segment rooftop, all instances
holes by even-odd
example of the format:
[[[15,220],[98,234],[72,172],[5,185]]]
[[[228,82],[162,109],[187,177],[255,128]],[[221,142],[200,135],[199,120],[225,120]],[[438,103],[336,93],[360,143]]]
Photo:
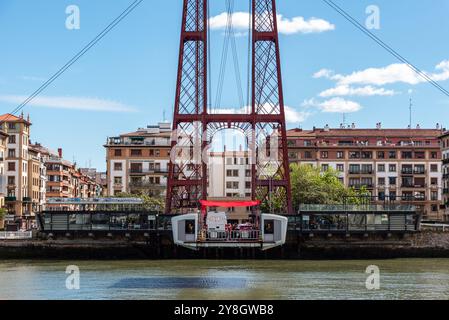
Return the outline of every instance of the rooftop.
[[[19,117],[16,116],[9,113],[1,115],[0,116],[0,121],[5,122],[13,122],[24,123],[30,125],[31,125],[31,123],[29,119],[29,115],[27,120],[23,118],[23,114]]]

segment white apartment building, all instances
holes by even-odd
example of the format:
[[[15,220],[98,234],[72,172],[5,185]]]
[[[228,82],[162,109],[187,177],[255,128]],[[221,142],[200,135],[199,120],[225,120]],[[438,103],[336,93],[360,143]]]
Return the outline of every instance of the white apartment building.
[[[249,163],[248,153],[243,151],[227,151],[223,152],[214,152],[209,154],[209,173],[208,180],[209,184],[208,189],[208,194],[210,198],[251,198],[251,166]]]

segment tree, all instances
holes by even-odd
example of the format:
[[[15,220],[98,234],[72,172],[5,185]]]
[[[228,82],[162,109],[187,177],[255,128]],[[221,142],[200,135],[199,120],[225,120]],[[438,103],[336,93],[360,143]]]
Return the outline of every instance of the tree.
[[[0,208],[0,229],[3,229],[4,225],[4,219],[7,214],[7,210],[3,208]]]
[[[162,212],[165,210],[165,200],[161,197],[151,197],[147,195],[143,194],[137,194],[121,193],[117,195],[115,195],[115,197],[120,198],[138,198],[143,200],[143,206],[145,210],[153,211]]]
[[[290,175],[292,190],[292,198],[294,209],[298,211],[300,204],[358,204],[363,202],[363,198],[370,195],[367,189],[364,187],[359,190],[348,188],[339,180],[339,172],[331,168],[324,172],[321,172],[320,168],[315,167],[308,165],[291,164],[291,171]]]

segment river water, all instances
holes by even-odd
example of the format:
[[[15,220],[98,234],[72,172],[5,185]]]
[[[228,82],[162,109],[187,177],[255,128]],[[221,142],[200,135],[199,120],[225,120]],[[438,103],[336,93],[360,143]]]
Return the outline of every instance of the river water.
[[[136,299],[321,299],[449,299],[449,259],[413,259],[407,260],[353,261],[206,261],[202,260],[132,261],[12,261],[0,262],[0,299]],[[368,290],[365,285],[368,276],[365,272],[369,265],[377,265],[380,270],[380,290]],[[66,286],[66,269],[69,264],[79,267],[80,290],[69,290]]]

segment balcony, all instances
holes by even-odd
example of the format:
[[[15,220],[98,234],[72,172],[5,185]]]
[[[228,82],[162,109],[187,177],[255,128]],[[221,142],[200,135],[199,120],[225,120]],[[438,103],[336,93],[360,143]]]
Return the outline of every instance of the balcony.
[[[17,200],[18,199],[14,196],[7,196],[9,197],[5,197],[5,202],[16,202]]]
[[[166,169],[130,169],[130,174],[133,175],[138,175],[155,174],[168,174],[168,170]]]
[[[442,161],[444,165],[445,165],[449,164],[449,158],[447,159],[445,159]]]
[[[23,197],[23,202],[27,203],[31,203],[32,202],[32,198],[30,197]]]
[[[414,171],[412,168],[408,169],[410,168],[404,169],[404,167],[401,171],[402,174],[405,175],[413,175]]]
[[[403,188],[425,188],[428,186],[425,184],[415,184],[405,183],[400,186]]]
[[[371,184],[365,184],[359,183],[361,184],[351,184],[350,183],[349,188],[360,189],[364,187],[368,189],[373,189],[375,187],[374,184],[370,183]]]
[[[130,183],[129,185],[130,189],[143,189],[160,190],[166,188],[166,185],[160,184],[161,183],[142,182],[136,182],[134,183]]]

